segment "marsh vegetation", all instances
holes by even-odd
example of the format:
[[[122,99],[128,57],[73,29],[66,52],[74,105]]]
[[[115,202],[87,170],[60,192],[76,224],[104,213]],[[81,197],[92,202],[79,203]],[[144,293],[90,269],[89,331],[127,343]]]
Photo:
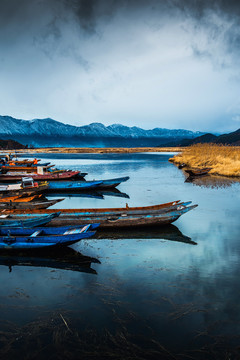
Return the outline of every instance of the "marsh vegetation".
[[[200,168],[211,167],[210,174],[234,177],[240,177],[240,147],[226,146],[214,144],[196,144],[184,149],[184,150],[168,160],[176,164],[180,164],[184,163],[190,168]]]

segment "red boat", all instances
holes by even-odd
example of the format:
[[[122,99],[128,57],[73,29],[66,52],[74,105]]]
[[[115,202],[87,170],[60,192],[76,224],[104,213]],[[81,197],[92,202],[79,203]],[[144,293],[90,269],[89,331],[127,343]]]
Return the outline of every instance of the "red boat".
[[[68,170],[66,171],[58,172],[54,173],[48,172],[41,174],[34,173],[30,174],[28,172],[27,176],[32,176],[33,180],[40,181],[45,180],[49,181],[54,180],[54,181],[59,180],[63,180],[72,179],[78,176],[80,172],[78,171],[74,171]],[[0,174],[0,182],[8,182],[21,181],[23,177],[27,175],[24,173],[19,173],[15,172],[11,173],[9,172],[6,174]]]

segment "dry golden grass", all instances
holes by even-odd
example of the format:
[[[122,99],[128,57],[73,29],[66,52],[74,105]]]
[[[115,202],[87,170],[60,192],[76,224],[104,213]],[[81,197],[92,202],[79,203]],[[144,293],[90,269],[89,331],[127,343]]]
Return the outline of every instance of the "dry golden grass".
[[[176,152],[181,151],[181,147],[145,147],[127,148],[123,148],[119,147],[113,148],[114,147],[109,148],[105,147],[106,148],[91,148],[87,147],[83,148],[79,148],[57,147],[53,147],[51,148],[46,148],[24,149],[20,149],[5,151],[3,152],[7,152],[14,153],[15,151],[18,153],[24,154],[37,153],[128,153],[151,152]]]
[[[210,173],[213,174],[227,176],[240,176],[240,147],[236,146],[227,146],[212,144],[196,144],[184,149],[181,153],[176,155],[169,160],[176,164],[180,164],[185,163],[188,167],[192,168],[192,167],[196,168],[211,167]]]

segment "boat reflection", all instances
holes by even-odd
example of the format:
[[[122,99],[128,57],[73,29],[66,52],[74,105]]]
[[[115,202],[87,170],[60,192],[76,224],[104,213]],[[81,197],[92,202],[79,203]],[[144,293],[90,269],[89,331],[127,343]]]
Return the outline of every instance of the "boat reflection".
[[[83,197],[100,199],[104,199],[104,196],[112,196],[117,197],[130,198],[128,194],[122,192],[117,189],[106,189],[100,190],[100,189],[97,191],[89,191],[73,192],[71,193],[70,191],[66,193],[65,191],[64,194],[60,192],[56,193],[55,192],[47,195],[49,199],[50,198],[55,197],[59,197],[64,196],[65,198],[78,197]]]
[[[131,197],[127,194],[122,192],[115,188],[113,189],[108,189],[98,190],[98,194],[102,195],[103,196],[110,196],[126,198],[130,198]]]
[[[100,264],[99,260],[95,258],[83,255],[77,251],[69,247],[65,247],[63,248],[59,248],[43,250],[33,251],[11,251],[11,255],[8,250],[4,250],[0,252],[0,265],[7,266],[9,267],[9,272],[11,272],[14,266],[44,267],[55,269],[59,269],[75,271],[94,274],[97,274],[96,270],[91,268],[91,263],[96,263]]]
[[[87,192],[81,191],[83,192],[73,193],[68,192],[63,194],[64,193],[55,193],[47,194],[47,197],[50,198],[56,197],[63,196],[66,198],[74,198],[78,197],[85,198],[89,198],[104,199],[104,196],[101,194],[97,192]]]
[[[229,187],[235,184],[240,182],[240,179],[238,178],[231,177],[231,178],[220,176],[208,175],[207,173],[207,175],[196,177],[187,177],[185,181],[185,182],[190,183],[197,186],[212,188],[224,188]]]
[[[149,239],[159,239],[173,241],[180,242],[192,245],[198,245],[191,238],[185,235],[174,225],[170,224],[162,227],[154,227],[149,230],[149,228],[143,229],[145,228],[136,229],[129,231],[122,229],[117,231],[105,230],[101,230],[101,226],[96,233],[91,239]]]

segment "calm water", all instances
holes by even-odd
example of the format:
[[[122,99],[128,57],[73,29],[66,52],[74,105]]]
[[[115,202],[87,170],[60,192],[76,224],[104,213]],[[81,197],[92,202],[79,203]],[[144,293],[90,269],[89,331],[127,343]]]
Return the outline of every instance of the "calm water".
[[[71,261],[62,262],[61,255],[53,255],[48,259],[42,256],[37,259],[0,257],[0,278],[1,282],[0,305],[1,312],[0,331],[1,355],[8,359],[169,359],[240,359],[240,287],[239,283],[240,269],[240,183],[228,180],[206,177],[191,183],[185,182],[184,173],[168,161],[170,154],[150,154],[51,155],[38,154],[38,158],[47,158],[59,168],[77,169],[88,173],[86,180],[110,178],[129,175],[131,179],[118,187],[120,194],[84,194],[80,196],[67,196],[57,207],[108,207],[135,206],[151,205],[176,200],[191,201],[199,207],[184,215],[171,226],[159,229],[100,234],[98,238],[82,241],[69,250]],[[74,250],[86,256],[79,260]]]

